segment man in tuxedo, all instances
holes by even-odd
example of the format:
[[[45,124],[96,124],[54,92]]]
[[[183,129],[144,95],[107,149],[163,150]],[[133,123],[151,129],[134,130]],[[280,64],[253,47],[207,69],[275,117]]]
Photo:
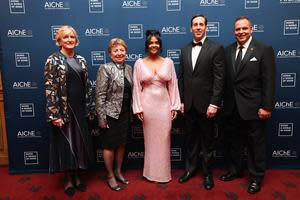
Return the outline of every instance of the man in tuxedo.
[[[205,189],[209,190],[213,188],[214,184],[211,167],[213,158],[214,142],[214,124],[215,118],[220,107],[224,82],[225,58],[224,48],[207,38],[206,39],[207,23],[207,18],[203,15],[197,15],[191,18],[190,30],[193,35],[193,41],[189,43],[183,48],[181,49],[180,66],[178,80],[180,94],[182,105],[182,112],[184,111],[186,134],[187,134],[185,172],[179,179],[180,184],[189,180],[195,174],[198,167],[199,155],[202,151],[202,166],[204,178],[203,184]]]
[[[271,115],[274,104],[275,82],[275,58],[274,51],[272,47],[256,40],[252,36],[253,29],[251,21],[246,17],[243,16],[236,19],[234,25],[234,32],[236,41],[226,48],[225,53],[227,62],[223,112],[224,116],[224,138],[226,142],[226,151],[225,156],[228,166],[228,172],[220,177],[221,181],[230,181],[243,175],[243,167],[244,147],[247,147],[248,157],[248,166],[250,177],[248,188],[249,193],[254,194],[260,191],[260,187],[266,170],[266,121]]]

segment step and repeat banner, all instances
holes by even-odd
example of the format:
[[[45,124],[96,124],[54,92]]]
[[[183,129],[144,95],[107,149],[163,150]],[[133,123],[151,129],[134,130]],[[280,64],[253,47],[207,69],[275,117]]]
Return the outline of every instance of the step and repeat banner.
[[[276,103],[272,118],[268,124],[268,160],[270,168],[299,168],[300,138],[300,93],[299,87],[300,65],[300,39],[299,35],[300,7],[300,0],[168,0],[0,0],[0,17],[1,45],[3,57],[2,68],[4,97],[5,101],[5,114],[9,151],[10,173],[43,172],[48,171],[48,134],[45,113],[44,80],[43,73],[45,60],[53,52],[57,51],[54,38],[57,30],[63,25],[71,25],[76,29],[79,36],[80,44],[77,48],[77,52],[86,58],[89,68],[90,77],[95,88],[96,73],[100,64],[111,61],[107,52],[107,46],[110,39],[114,37],[121,37],[127,42],[129,49],[126,62],[133,66],[136,60],[144,56],[144,34],[146,29],[157,29],[162,33],[163,47],[162,55],[172,58],[178,71],[180,48],[191,41],[190,20],[193,15],[201,13],[208,17],[208,28],[207,37],[226,46],[234,41],[233,30],[234,19],[241,15],[245,15],[252,19],[255,38],[273,46],[276,56],[277,69],[276,90]],[[143,132],[140,125],[136,122],[128,139],[125,167],[130,168],[141,168],[143,164]],[[172,130],[172,139],[171,156],[173,167],[182,167],[184,159],[184,142],[183,121],[179,117]],[[101,151],[95,141],[95,146],[97,166],[103,166]],[[222,149],[215,151],[217,159],[222,161]],[[93,128],[92,132],[97,134],[98,130]],[[218,135],[222,134],[222,130],[218,130]],[[95,137],[96,142],[100,138]]]

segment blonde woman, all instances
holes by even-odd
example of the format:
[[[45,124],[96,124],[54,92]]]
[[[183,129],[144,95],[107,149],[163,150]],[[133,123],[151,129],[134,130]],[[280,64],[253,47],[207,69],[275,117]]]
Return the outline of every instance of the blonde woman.
[[[56,41],[59,51],[54,53],[49,56],[46,62],[44,72],[45,82],[46,104],[47,121],[49,122],[51,131],[50,137],[50,153],[49,166],[50,172],[63,171],[67,178],[64,190],[68,196],[73,196],[77,190],[82,192],[86,191],[86,186],[79,177],[78,169],[87,169],[91,153],[88,148],[89,141],[86,117],[93,117],[92,111],[93,109],[91,94],[91,90],[86,61],[83,57],[75,53],[75,48],[79,43],[78,37],[76,31],[70,26],[62,26],[58,31],[56,35]]]

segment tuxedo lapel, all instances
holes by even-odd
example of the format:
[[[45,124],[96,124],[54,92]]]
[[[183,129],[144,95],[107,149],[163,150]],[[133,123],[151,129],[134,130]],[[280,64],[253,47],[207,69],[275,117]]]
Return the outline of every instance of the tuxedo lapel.
[[[204,58],[206,53],[208,50],[210,46],[209,43],[208,39],[205,39],[205,42],[204,42],[200,52],[197,58],[194,70],[195,72],[200,65],[199,63],[201,62],[201,58]]]
[[[235,67],[236,51],[237,45],[235,44],[236,45],[232,45],[230,50],[231,54],[231,61],[230,65],[231,67],[230,71],[231,71],[233,75],[237,73]]]
[[[191,73],[193,73],[192,58],[192,43],[190,43],[187,48],[187,55],[185,55],[189,58],[187,59],[188,61],[188,67]]]

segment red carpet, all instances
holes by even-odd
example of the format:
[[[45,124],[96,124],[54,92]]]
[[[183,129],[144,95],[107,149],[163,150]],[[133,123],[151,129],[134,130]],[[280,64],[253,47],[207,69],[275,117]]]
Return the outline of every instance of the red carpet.
[[[123,185],[123,191],[117,192],[110,190],[106,184],[103,170],[84,173],[82,176],[87,185],[88,189],[85,193],[78,192],[72,197],[66,196],[63,192],[63,174],[57,174],[52,175],[46,174],[34,174],[8,175],[8,167],[0,167],[0,200],[58,200],[69,199],[92,200],[116,200],[120,199],[125,200],[158,200],[162,199],[181,200],[199,200],[203,199],[216,200],[242,200],[246,199],[271,200],[295,200],[300,199],[300,170],[268,170],[263,184],[262,191],[255,195],[251,195],[247,193],[247,181],[246,177],[226,183],[219,181],[218,177],[224,172],[220,170],[215,170],[214,179],[215,177],[215,187],[210,191],[206,191],[202,186],[202,180],[200,172],[188,182],[184,184],[179,184],[177,178],[184,172],[181,170],[172,170],[173,179],[170,183],[164,184],[160,184],[150,183],[141,177],[142,170],[129,170],[124,173],[131,183],[127,186]]]

